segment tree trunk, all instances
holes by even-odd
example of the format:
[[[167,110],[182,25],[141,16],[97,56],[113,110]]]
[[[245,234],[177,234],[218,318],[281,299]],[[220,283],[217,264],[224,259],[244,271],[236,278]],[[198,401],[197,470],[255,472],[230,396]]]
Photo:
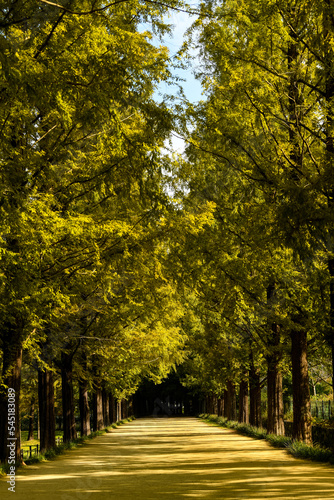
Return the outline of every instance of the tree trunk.
[[[328,267],[330,276],[330,331],[328,335],[328,343],[330,347],[331,351],[332,371],[332,380],[333,400],[334,398],[334,259],[329,259],[328,263]]]
[[[37,439],[40,440],[40,417],[39,410],[37,410]]]
[[[224,402],[223,398],[219,398],[218,401],[218,416],[223,416],[224,414]]]
[[[207,413],[211,415],[214,414],[214,397],[212,395],[208,395],[206,399],[207,399]]]
[[[217,415],[218,415],[218,397],[215,395],[214,394],[213,400],[214,410],[214,414]]]
[[[41,371],[43,370],[38,370],[38,392],[39,404],[40,426],[40,447],[42,452],[55,447],[56,444],[55,439],[55,426],[54,403],[54,394],[53,373],[49,370]]]
[[[250,404],[249,423],[256,427],[262,427],[261,397],[261,392],[260,373],[259,369],[255,368],[253,364],[251,364],[251,368],[249,372],[250,399]]]
[[[87,380],[83,379],[79,379],[79,402],[80,420],[80,424],[81,436],[87,436],[91,433],[90,424],[90,414],[88,394],[88,384]]]
[[[122,418],[122,406],[121,401],[117,401],[117,421],[120,421]]]
[[[128,400],[124,400],[124,407],[123,416],[124,414],[123,418],[128,418],[128,411],[129,407]],[[180,410],[182,414],[182,404],[181,406],[181,409]]]
[[[111,423],[117,422],[116,421],[116,410],[115,399],[113,395],[111,393],[109,396],[109,412]]]
[[[311,411],[310,413],[310,395],[308,374],[307,351],[307,334],[303,331],[293,331],[291,334],[292,345],[291,349],[292,371],[293,401],[293,439],[303,441],[308,444],[311,444],[312,440]]]
[[[102,392],[102,401],[103,415],[103,419],[104,427],[108,427],[110,425],[109,406],[109,395],[105,389],[103,389]]]
[[[270,327],[270,334],[268,340],[268,346],[272,352],[267,357],[267,396],[268,408],[267,431],[270,433],[277,435],[284,435],[285,431],[284,426],[283,388],[282,385],[282,376],[279,365],[281,359],[280,336],[280,326],[276,323],[272,323]],[[269,312],[275,302],[276,296],[276,286],[274,282],[267,287],[267,302],[269,306]]]
[[[227,384],[227,388],[224,392],[224,416],[229,420],[236,420],[236,397],[235,388],[234,384],[230,381],[228,381]]]
[[[134,411],[133,408],[133,398],[132,395],[128,401],[128,415],[129,417],[133,415]],[[187,398],[187,406],[189,409],[189,401]],[[189,410],[187,414],[191,413],[190,412]]]
[[[239,395],[239,404],[238,421],[241,423],[248,423],[249,421],[248,400],[248,384],[247,380],[242,380],[240,384]]]
[[[205,408],[204,413],[209,414],[210,414],[209,402],[209,398],[206,394],[204,401],[204,406]]]
[[[276,355],[268,356],[267,387],[268,409],[267,432],[277,435],[284,435],[285,431],[284,426],[284,414],[283,399],[282,376],[279,366],[279,361]]]
[[[334,111],[333,107],[334,89],[334,78],[333,69],[334,53],[332,41],[334,29],[333,6],[331,0],[324,0],[323,27],[323,32],[325,60],[325,71],[326,85],[325,89],[326,113],[326,126],[325,130],[326,136],[326,150],[325,167],[327,179],[332,179],[333,174],[334,154]],[[334,258],[328,259],[328,268],[330,276],[330,330],[328,334],[328,343],[331,349],[332,363],[332,378],[333,400],[334,398]],[[334,206],[334,188],[328,190],[328,209],[332,217]],[[329,250],[333,254],[334,249],[330,239]]]
[[[104,428],[103,421],[103,413],[102,394],[102,389],[97,387],[94,393],[93,398],[93,425],[94,431],[98,431],[103,429]]]
[[[74,407],[73,384],[72,366],[73,356],[72,354],[69,354],[63,351],[61,354],[61,365],[62,387],[62,394],[63,416],[63,429],[64,433],[63,438],[64,442],[67,442],[76,439],[77,435],[75,421]]]
[[[224,389],[223,396],[223,404],[224,414],[224,418],[228,418],[228,394],[227,389]]]
[[[33,396],[31,400],[29,413],[28,420],[28,435],[27,440],[29,441],[34,439],[34,428],[35,408],[35,396]]]
[[[2,374],[3,378],[3,385],[0,389],[0,462],[8,462],[13,460],[17,464],[22,462],[21,455],[20,426],[20,398],[21,378],[22,356],[22,350],[20,342],[20,337],[15,326],[5,324],[2,336],[3,366]],[[5,385],[9,389],[3,389]]]

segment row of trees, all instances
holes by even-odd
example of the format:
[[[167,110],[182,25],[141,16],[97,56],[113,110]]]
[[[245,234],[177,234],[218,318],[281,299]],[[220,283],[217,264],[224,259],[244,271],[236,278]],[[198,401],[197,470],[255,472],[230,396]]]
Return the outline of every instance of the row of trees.
[[[215,221],[199,239],[189,238],[186,252],[196,264],[191,269],[195,291],[189,303],[198,321],[191,335],[192,355],[188,361],[187,383],[219,398],[227,389],[227,406],[231,405],[236,384],[240,384],[241,418],[248,413],[241,407],[250,384],[250,417],[253,424],[260,424],[260,384],[267,386],[268,404],[268,432],[283,434],[282,376],[292,370],[294,414],[294,437],[310,443],[311,433],[308,356],[313,366],[325,364],[334,359],[334,274],[333,219],[334,182],[333,155],[334,69],[333,65],[334,5],[328,0],[264,1],[247,0],[242,2],[216,0],[201,2],[201,15],[190,30],[189,36],[200,55],[201,65],[197,72],[207,97],[207,101],[188,107],[186,120],[180,123],[180,130],[188,144],[182,165],[176,169],[181,183],[188,188],[184,206],[195,206],[205,200],[216,203]]]
[[[143,22],[150,22],[154,34],[169,31],[162,19],[169,6],[178,8],[178,4],[133,0],[108,4],[94,0],[55,3],[29,0],[2,3],[0,17],[1,102],[0,107],[1,195],[0,338],[2,371],[0,391],[0,461],[7,460],[8,386],[16,391],[16,454],[20,461],[20,398],[28,409],[38,391],[42,449],[54,446],[54,381],[61,382],[64,440],[75,438],[74,393],[78,396],[82,434],[89,433],[89,401],[93,404],[94,428],[98,429],[108,421],[108,408],[132,395],[144,377],[158,382],[181,362],[184,384],[213,398],[225,398],[225,412],[232,416],[237,383],[240,387],[238,419],[247,420],[248,390],[250,397],[250,421],[261,425],[260,404],[261,385],[268,386],[268,432],[283,434],[282,376],[291,370],[294,402],[294,437],[310,442],[308,360],[319,366],[333,359],[334,320],[333,175],[333,8],[329,1],[263,2],[202,2],[200,13],[189,34],[200,52],[202,67],[198,74],[208,99],[173,112],[163,103],[157,104],[152,97],[158,82],[171,80],[167,49],[150,44],[151,33],[139,31]],[[188,144],[185,157],[171,158],[163,154],[165,141],[176,126],[176,115],[179,129]],[[25,393],[20,397],[22,372]]]
[[[41,449],[54,447],[54,379],[61,379],[64,441],[75,438],[73,383],[79,392],[82,433],[89,433],[88,390],[94,394],[94,428],[102,426],[102,410],[112,398],[126,399],[133,393],[143,376],[159,381],[183,357],[184,336],[180,322],[183,310],[168,262],[168,239],[186,230],[196,230],[205,223],[208,212],[191,219],[171,202],[165,188],[163,145],[172,127],[172,114],[164,104],[158,104],[151,98],[159,82],[170,78],[167,49],[150,44],[151,32],[140,32],[141,23],[150,22],[153,32],[162,34],[170,28],[162,20],[168,4],[134,1],[107,4],[97,1],[70,1],[57,4],[45,0],[1,2],[0,17],[0,57],[1,71],[0,144],[1,158],[0,231],[1,237],[0,334],[2,371],[0,393],[0,462],[7,458],[8,408],[7,387],[16,392],[16,457],[20,461],[20,399],[24,396],[26,404],[34,403],[34,384],[38,384]],[[20,396],[22,372],[27,390]]]

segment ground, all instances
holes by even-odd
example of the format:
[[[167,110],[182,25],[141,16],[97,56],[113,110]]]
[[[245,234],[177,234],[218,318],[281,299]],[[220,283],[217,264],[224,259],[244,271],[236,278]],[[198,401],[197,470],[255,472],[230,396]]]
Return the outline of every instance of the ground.
[[[17,471],[15,495],[8,491],[7,478],[0,481],[0,500],[14,499],[45,500],[170,500],[194,498],[230,500],[234,499],[253,500],[270,499],[327,500],[334,499],[334,467],[309,462],[293,458],[286,451],[272,448],[266,442],[238,435],[233,431],[212,426],[195,418],[154,418],[136,420],[91,441],[79,449],[70,451],[53,461],[22,468]]]

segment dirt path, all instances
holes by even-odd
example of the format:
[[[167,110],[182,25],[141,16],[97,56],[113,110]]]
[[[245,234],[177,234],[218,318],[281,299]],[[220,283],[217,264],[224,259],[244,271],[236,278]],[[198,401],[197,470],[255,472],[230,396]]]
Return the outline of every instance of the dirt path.
[[[171,500],[192,498],[236,500],[273,499],[324,500],[334,499],[334,468],[292,458],[285,451],[271,448],[267,443],[238,435],[232,431],[210,426],[196,419],[186,418],[140,419],[127,424],[110,433],[97,438],[80,449],[73,450],[55,460],[18,470],[15,494],[8,492],[6,480],[0,480],[0,500],[15,499],[42,500]]]

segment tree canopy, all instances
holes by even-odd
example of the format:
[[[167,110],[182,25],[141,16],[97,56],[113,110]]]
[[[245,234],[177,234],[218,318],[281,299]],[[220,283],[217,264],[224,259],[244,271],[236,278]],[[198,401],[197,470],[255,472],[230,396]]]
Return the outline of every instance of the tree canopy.
[[[156,102],[154,93],[161,82],[173,82],[173,62],[165,45],[155,46],[151,37],[171,32],[166,20],[169,9],[190,10],[179,1],[160,2],[144,0],[59,2],[20,0],[0,3],[0,276],[0,344],[2,371],[0,386],[0,461],[6,460],[7,388],[16,389],[18,417],[23,353],[23,377],[32,372],[38,377],[40,414],[44,419],[43,447],[51,447],[55,433],[45,423],[54,412],[54,379],[62,383],[62,405],[66,440],[75,437],[74,399],[80,399],[81,420],[89,421],[88,405],[93,404],[95,428],[107,423],[110,401],[130,400],[144,378],[159,382],[182,363],[183,383],[197,393],[224,400],[228,416],[232,418],[237,385],[239,389],[239,418],[248,419],[246,405],[249,384],[251,423],[258,424],[261,387],[266,387],[268,402],[268,431],[283,434],[283,379],[291,374],[294,403],[294,437],[310,442],[310,401],[308,363],[334,367],[333,128],[333,7],[329,1],[202,1],[179,57],[191,57],[190,46],[198,48],[200,61],[197,73],[206,97],[199,104]],[[166,154],[166,142],[176,130],[187,144],[183,155]],[[37,383],[24,384],[23,407],[28,408],[28,394],[35,395]]]

